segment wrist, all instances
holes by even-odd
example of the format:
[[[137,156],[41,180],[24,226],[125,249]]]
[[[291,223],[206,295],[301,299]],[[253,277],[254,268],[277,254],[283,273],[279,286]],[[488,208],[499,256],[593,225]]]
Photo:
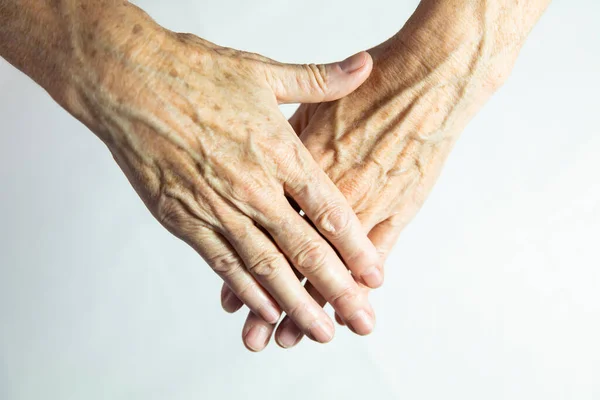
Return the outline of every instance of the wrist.
[[[68,57],[68,65],[64,67],[68,73],[66,81],[51,95],[68,111],[97,134],[105,129],[102,122],[95,119],[93,112],[101,98],[114,97],[118,100],[125,72],[140,65],[146,65],[145,61],[158,53],[168,31],[164,29],[139,8],[127,2],[117,1],[106,1],[108,2],[86,3],[88,7],[75,6],[63,23],[68,24],[70,33],[70,53]]]
[[[497,0],[484,3],[459,0],[423,0],[415,12],[400,32],[386,42],[374,49],[374,58],[379,58],[383,67],[397,71],[393,75],[402,80],[406,74],[406,69],[425,69],[439,75],[441,81],[466,79],[476,81],[479,88],[491,94],[505,82],[512,68],[527,35],[545,8],[547,0],[530,0],[526,5],[512,4],[505,0]]]

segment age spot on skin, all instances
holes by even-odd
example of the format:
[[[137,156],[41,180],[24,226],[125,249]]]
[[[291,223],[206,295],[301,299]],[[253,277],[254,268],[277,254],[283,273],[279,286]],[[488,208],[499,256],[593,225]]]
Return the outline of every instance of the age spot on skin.
[[[213,110],[217,111],[221,111],[222,109],[222,107],[217,104],[216,103],[213,107]]]
[[[137,24],[133,27],[132,32],[134,34],[140,34],[143,30],[142,26],[139,24]]]
[[[176,70],[175,69],[171,69],[170,73],[169,74],[171,77],[176,78],[179,76]],[[134,29],[135,31],[135,28]]]

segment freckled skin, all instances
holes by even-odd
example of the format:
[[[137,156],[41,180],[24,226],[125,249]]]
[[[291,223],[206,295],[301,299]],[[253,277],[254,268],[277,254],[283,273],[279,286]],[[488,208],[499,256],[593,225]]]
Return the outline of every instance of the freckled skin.
[[[293,317],[306,334],[323,343],[332,339],[334,327],[331,320],[298,281],[291,266],[298,268],[331,302],[345,294],[356,294],[335,302],[338,313],[348,319],[360,311],[370,320],[374,312],[348,269],[359,279],[368,268],[382,269],[377,252],[345,198],[317,164],[277,107],[280,102],[318,102],[335,100],[355,90],[369,75],[373,60],[364,52],[344,62],[320,66],[282,64],[259,55],[224,48],[191,34],[172,32],[160,26],[139,8],[127,2],[102,0],[74,1],[0,0],[0,55],[40,84],[55,100],[101,139],[153,215],[172,233],[191,245],[256,314],[274,322],[283,310]],[[299,204],[314,224],[309,224],[290,206],[288,198]]]
[[[332,102],[301,105],[290,122],[319,165],[345,195],[383,258],[387,257],[402,230],[417,213],[437,180],[446,159],[466,124],[507,77],[525,37],[545,7],[547,1],[514,2],[510,1],[466,2],[449,0],[432,2],[424,1],[405,27],[394,37],[371,50],[374,61],[373,72],[367,81],[354,92],[343,98]],[[298,343],[302,335],[294,324],[284,318],[276,333],[277,343],[284,334]],[[256,325],[271,335],[276,327],[249,313],[244,330]],[[307,289],[322,306],[327,302],[308,282]],[[469,25],[448,27],[448,21],[470,21]],[[236,308],[235,296],[224,307]]]
[[[288,315],[282,324],[323,343],[332,339],[333,326],[320,307],[330,301],[340,319],[360,335],[372,332],[374,317],[363,286],[378,287],[382,282],[381,265],[402,229],[422,205],[461,129],[505,79],[527,34],[549,0],[424,0],[399,34],[371,51],[376,62],[374,75],[358,91],[343,99],[364,81],[371,69],[371,58],[363,54],[341,64],[292,66],[281,64],[261,56],[221,47],[190,34],[170,32],[126,0],[0,0],[0,55],[40,84],[60,105],[90,128],[105,144],[153,215],[170,231],[191,245],[226,282],[230,290],[253,311],[243,331],[244,343],[255,352],[261,350],[269,339],[263,336],[261,345],[251,344],[261,323],[270,336],[282,308]],[[291,122],[301,138],[297,138],[276,107],[281,102],[322,104],[303,105]],[[303,290],[290,266],[310,281]],[[296,214],[302,208],[309,224]]]

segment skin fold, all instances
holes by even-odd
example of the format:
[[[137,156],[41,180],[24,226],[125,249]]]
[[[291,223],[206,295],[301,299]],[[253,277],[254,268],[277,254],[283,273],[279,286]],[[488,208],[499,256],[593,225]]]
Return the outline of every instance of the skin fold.
[[[221,47],[190,34],[175,33],[160,26],[141,10],[125,1],[56,1],[0,0],[0,55],[40,84],[57,102],[94,132],[105,144],[149,210],[164,227],[193,247],[225,282],[232,293],[264,320],[275,323],[283,310],[307,336],[322,343],[333,338],[334,323],[299,282],[293,269],[306,276],[349,325],[360,335],[371,332],[375,315],[357,281],[373,288],[382,285],[382,264],[375,248],[342,193],[319,166],[277,107],[283,102],[322,102],[342,98],[361,84],[371,72],[372,60],[366,51],[339,63],[324,65],[285,65],[258,55]],[[305,211],[310,224],[290,205],[290,199]]]
[[[224,48],[190,34],[172,32],[158,25],[140,9],[123,0],[0,0],[0,55],[43,87],[58,103],[95,133],[105,144],[150,211],[169,231],[192,246],[226,282],[221,294],[224,308],[232,313],[246,303],[251,312],[243,329],[243,341],[253,352],[265,348],[283,311],[286,315],[275,334],[281,347],[292,347],[305,335],[321,343],[333,339],[334,325],[322,308],[328,302],[334,307],[338,320],[360,335],[373,331],[375,316],[368,302],[368,290],[383,284],[383,263],[400,233],[425,201],[462,129],[485,102],[505,82],[526,37],[550,0],[423,0],[412,17],[397,35],[375,48],[338,63],[323,65],[286,65],[258,55]],[[288,123],[277,108],[280,103],[304,103]]]
[[[403,229],[417,213],[431,190],[451,150],[467,123],[507,78],[525,38],[547,5],[548,1],[423,1],[399,34],[370,51],[374,61],[373,73],[360,88],[346,97],[332,102],[302,105],[289,121],[317,162],[347,198],[384,262]],[[288,348],[297,344],[303,336],[302,331],[286,316],[277,328],[250,311],[242,332],[245,345],[254,352],[266,347],[273,332],[280,347]],[[221,296],[224,309],[233,313],[243,304],[225,287]],[[324,305],[328,302],[309,281],[305,286],[319,304]],[[343,318],[336,317],[343,324]]]

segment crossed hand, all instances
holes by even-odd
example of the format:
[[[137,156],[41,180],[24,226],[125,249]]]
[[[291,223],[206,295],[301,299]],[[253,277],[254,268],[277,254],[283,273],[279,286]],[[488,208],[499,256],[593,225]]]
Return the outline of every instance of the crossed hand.
[[[370,334],[375,326],[375,314],[368,301],[368,292],[383,285],[383,265],[401,232],[422,205],[433,186],[450,151],[467,122],[505,80],[528,31],[544,9],[547,0],[471,2],[457,0],[423,1],[404,28],[390,40],[338,63],[293,65],[279,63],[263,56],[221,47],[190,34],[175,33],[160,26],[139,8],[125,1],[11,3],[3,7],[0,35],[12,40],[0,40],[0,54],[43,86],[57,102],[94,132],[105,144],[150,211],[163,226],[194,248],[224,281],[221,297],[224,310],[235,312],[245,304],[250,311],[243,330],[243,341],[250,350],[261,351],[274,333],[278,345],[287,348],[296,345],[304,335],[322,344],[333,339],[334,325],[322,306],[332,304],[338,322],[360,335]],[[283,103],[302,103],[294,116],[287,122],[277,106]]]

